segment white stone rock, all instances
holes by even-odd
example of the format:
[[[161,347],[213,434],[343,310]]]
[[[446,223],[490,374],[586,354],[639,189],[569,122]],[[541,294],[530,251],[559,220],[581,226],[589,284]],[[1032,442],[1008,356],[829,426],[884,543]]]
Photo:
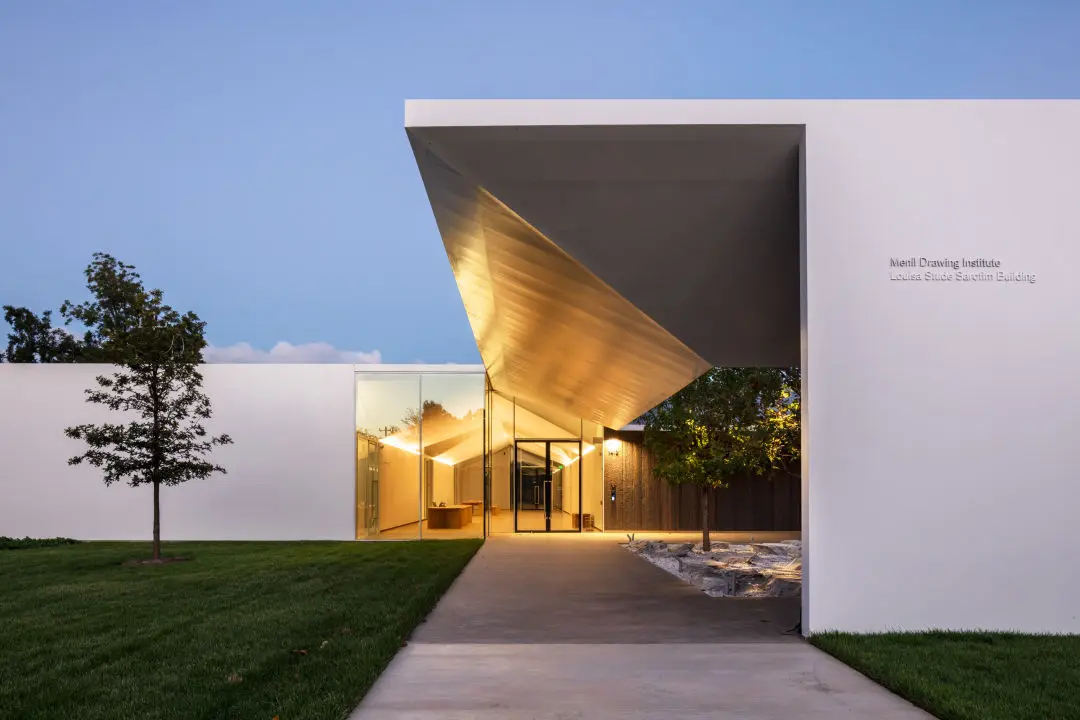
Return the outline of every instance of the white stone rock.
[[[670,544],[660,541],[635,541],[625,545],[629,550],[714,597],[798,597],[801,593],[801,540],[790,540],[773,543],[739,543],[715,542],[708,553],[702,551],[700,543],[693,545],[688,543]]]

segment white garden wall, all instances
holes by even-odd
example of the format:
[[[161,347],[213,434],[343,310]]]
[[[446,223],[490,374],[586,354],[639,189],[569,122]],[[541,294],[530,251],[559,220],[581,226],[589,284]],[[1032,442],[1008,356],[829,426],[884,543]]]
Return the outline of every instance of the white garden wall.
[[[162,535],[166,540],[240,540],[355,539],[355,459],[353,365],[204,365],[205,387],[214,407],[210,430],[229,433],[236,444],[215,450],[214,457],[229,473],[162,490]],[[66,459],[80,451],[81,444],[63,436],[66,425],[110,419],[109,410],[84,402],[83,389],[91,386],[95,375],[109,371],[108,366],[0,364],[0,536],[67,536],[82,539],[146,540],[152,533],[152,497],[149,489],[116,485],[106,488],[93,467],[69,467]]]

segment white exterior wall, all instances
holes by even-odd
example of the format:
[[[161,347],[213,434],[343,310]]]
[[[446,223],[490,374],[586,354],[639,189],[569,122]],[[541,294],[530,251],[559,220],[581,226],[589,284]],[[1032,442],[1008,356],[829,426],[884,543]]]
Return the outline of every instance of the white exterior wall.
[[[229,473],[162,489],[162,537],[166,540],[246,540],[355,539],[355,481],[354,365],[271,365],[205,365],[202,370],[215,415],[207,426],[212,433],[230,433],[235,444],[215,450],[211,457]],[[95,375],[110,371],[106,365],[0,365],[0,536],[67,536],[87,540],[149,540],[152,528],[152,490],[116,484],[106,488],[94,467],[67,465],[66,460],[85,446],[63,435],[66,425],[112,420],[108,409],[84,402],[83,389],[93,386]]]
[[[1075,276],[1080,264],[1080,102],[820,104],[807,116],[806,175],[808,458],[809,630],[994,629],[1046,632],[1080,632],[1080,566],[1068,560],[1080,498],[1073,441],[1080,417],[1074,370],[1080,358],[1080,285]],[[890,281],[889,257],[997,257],[1004,272],[1035,272],[1036,283]]]
[[[1080,423],[1076,368],[1080,361],[1080,200],[1080,101],[414,101],[406,106],[406,125],[805,124],[804,442],[804,630],[989,629],[1080,633],[1080,565],[1069,560],[1080,497],[1074,438]],[[890,282],[889,257],[997,257],[1006,271],[1034,272],[1037,283]]]

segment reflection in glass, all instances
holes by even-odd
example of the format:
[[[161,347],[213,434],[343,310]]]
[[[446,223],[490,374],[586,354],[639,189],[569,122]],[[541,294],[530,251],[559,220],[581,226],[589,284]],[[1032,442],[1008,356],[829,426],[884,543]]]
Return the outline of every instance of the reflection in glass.
[[[581,444],[577,441],[519,440],[516,444],[515,518],[518,532],[576,531],[581,520]]]
[[[420,518],[421,510],[419,446],[414,435],[410,436],[407,425],[411,414],[420,404],[420,379],[417,374],[357,374],[356,388],[357,478],[357,538],[403,539],[420,537]]]
[[[489,483],[489,533],[514,533],[511,493],[513,474],[514,405],[509,399],[492,391],[488,397],[489,411],[488,415],[489,453],[488,467]]]
[[[419,425],[418,444],[422,442],[424,463],[423,501],[424,511],[423,536],[427,538],[442,537],[483,537],[484,471],[484,376],[479,374],[424,374],[421,379],[422,406],[410,415],[407,427],[410,432]]]
[[[357,503],[356,520],[357,524],[356,535],[358,539],[376,537],[379,531],[378,505],[377,501],[378,495],[379,446],[377,437],[358,429],[357,434],[356,495]]]
[[[471,537],[519,531],[590,531],[603,529],[604,488],[603,483],[603,426],[493,392],[482,373],[436,372],[364,372],[356,375],[356,537],[368,539],[397,539]]]
[[[369,372],[356,374],[356,403],[357,463],[356,467],[357,537],[369,539],[403,539],[483,536],[485,377],[482,373],[383,373]]]
[[[513,422],[514,420],[513,437],[532,439],[540,438],[547,439],[576,439],[581,437],[581,420],[566,413],[526,402],[518,398],[514,401]]]
[[[489,387],[487,401],[488,470],[490,501],[489,533],[554,531],[593,531],[603,529],[603,426],[533,403],[500,394]]]
[[[550,519],[548,504],[553,501],[548,464],[546,443],[517,443],[515,497],[516,530],[523,532],[537,532],[546,530]]]

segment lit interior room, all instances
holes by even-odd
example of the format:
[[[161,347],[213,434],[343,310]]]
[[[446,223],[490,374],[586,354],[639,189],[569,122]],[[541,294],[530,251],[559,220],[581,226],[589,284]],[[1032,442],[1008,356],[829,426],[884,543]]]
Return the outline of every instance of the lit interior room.
[[[443,539],[482,536],[486,533],[540,532],[590,532],[603,530],[603,426],[492,392],[481,372],[360,372],[356,381],[356,537],[369,540]],[[491,483],[485,498],[485,464]]]
[[[604,427],[519,399],[515,401],[496,392],[490,392],[488,409],[491,458],[490,470],[491,484],[489,533],[531,532],[574,532],[603,531],[603,453],[598,450],[603,445]]]
[[[400,539],[482,537],[484,532],[483,504],[485,379],[482,373],[446,373],[360,373],[357,377],[357,493],[356,530],[358,539]]]

